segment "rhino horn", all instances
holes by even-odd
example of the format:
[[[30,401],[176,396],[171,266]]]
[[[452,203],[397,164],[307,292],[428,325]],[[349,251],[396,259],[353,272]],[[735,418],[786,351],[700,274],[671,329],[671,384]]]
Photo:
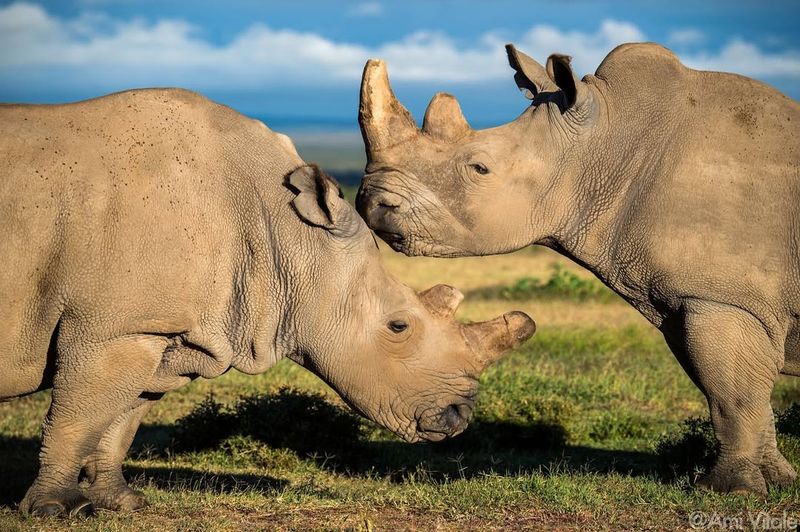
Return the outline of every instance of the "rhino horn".
[[[382,60],[370,59],[366,64],[363,72],[360,96],[359,115],[359,121],[366,146],[369,151],[388,147],[402,142],[417,133],[417,126],[409,111],[397,100],[390,86],[386,66]]]
[[[464,116],[457,100],[453,95],[446,93],[437,93],[432,99],[429,104],[424,117],[423,126],[423,132],[432,136],[446,139],[455,140],[462,137],[470,130],[470,126]]]
[[[419,296],[425,306],[432,312],[442,317],[448,318],[454,315],[465,296],[457,289],[448,285],[440,284],[432,287],[420,293]]]
[[[502,316],[486,322],[466,324],[462,326],[465,338],[475,354],[477,370],[481,371],[494,362],[498,360],[507,352],[521,345],[535,333],[536,325],[533,319],[523,312],[513,311]]]

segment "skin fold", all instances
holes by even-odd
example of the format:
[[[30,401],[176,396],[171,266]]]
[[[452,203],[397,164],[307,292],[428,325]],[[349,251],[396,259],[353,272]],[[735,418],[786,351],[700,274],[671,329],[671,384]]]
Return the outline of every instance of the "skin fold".
[[[765,494],[769,484],[789,485],[797,475],[776,447],[770,396],[777,374],[800,375],[800,105],[770,87],[743,76],[686,69],[669,50],[652,43],[623,45],[610,52],[595,73],[580,80],[572,73],[569,57],[554,53],[543,66],[510,45],[506,48],[517,85],[532,102],[515,121],[487,130],[471,130],[454,97],[438,93],[429,104],[421,130],[393,94],[382,61],[367,62],[362,83],[360,121],[369,159],[356,206],[369,225],[395,249],[408,254],[446,257],[506,253],[534,244],[550,247],[590,270],[658,327],[687,373],[707,397],[714,429],[722,447],[717,465],[700,484],[721,491],[747,491]]]
[[[463,296],[456,289],[441,284],[418,294],[391,277],[382,266],[374,237],[329,176],[299,158],[290,140],[259,123],[189,91],[152,89],[125,92],[73,104],[49,106],[0,105],[0,254],[0,368],[0,399],[9,399],[52,387],[52,403],[43,425],[39,474],[19,507],[34,514],[85,514],[94,508],[135,509],[145,504],[143,495],[127,486],[120,467],[143,416],[162,395],[199,377],[213,378],[233,368],[248,374],[261,373],[286,356],[324,378],[354,409],[410,441],[443,439],[463,431],[470,417],[480,370],[532,335],[536,326],[527,315],[514,311],[484,323],[460,324],[453,317]]]

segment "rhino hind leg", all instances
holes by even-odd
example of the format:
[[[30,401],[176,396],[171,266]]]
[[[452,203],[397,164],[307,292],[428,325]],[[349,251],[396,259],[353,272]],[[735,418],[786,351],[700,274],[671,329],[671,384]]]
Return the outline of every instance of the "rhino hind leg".
[[[145,383],[152,375],[161,356],[159,340],[143,336],[129,336],[109,341],[87,344],[69,341],[69,329],[65,323],[59,338],[58,353],[58,366],[54,376],[51,405],[43,425],[39,473],[20,504],[20,511],[37,515],[90,515],[95,511],[91,499],[84,494],[78,483],[80,474],[113,423],[136,404]],[[79,326],[74,329],[86,333]]]
[[[745,492],[767,495],[767,480],[788,479],[787,463],[777,450],[770,398],[777,372],[779,354],[760,321],[747,312],[733,306],[698,300],[688,300],[684,305],[680,323],[674,330],[665,330],[665,335],[676,356],[707,399],[715,434],[720,443],[720,452],[716,464],[710,472],[698,481],[698,486],[721,492]]]
[[[122,473],[122,464],[142,419],[154,402],[142,398],[137,404],[114,421],[102,437],[95,452],[90,456],[83,468],[84,476],[80,486],[85,496],[91,501],[95,508],[114,510],[137,510],[146,506],[147,502],[143,493],[129,487]]]

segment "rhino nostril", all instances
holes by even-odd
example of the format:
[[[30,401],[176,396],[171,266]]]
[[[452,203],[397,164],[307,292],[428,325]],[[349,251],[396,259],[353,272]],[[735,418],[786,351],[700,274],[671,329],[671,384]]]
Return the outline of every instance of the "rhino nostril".
[[[445,421],[446,425],[452,429],[456,429],[459,428],[467,422],[471,414],[471,410],[469,406],[465,404],[451,404],[445,408],[442,416]]]
[[[364,211],[378,211],[382,213],[389,211],[396,211],[404,212],[407,208],[407,202],[402,195],[380,188],[370,186],[362,187],[357,196],[357,206]]]

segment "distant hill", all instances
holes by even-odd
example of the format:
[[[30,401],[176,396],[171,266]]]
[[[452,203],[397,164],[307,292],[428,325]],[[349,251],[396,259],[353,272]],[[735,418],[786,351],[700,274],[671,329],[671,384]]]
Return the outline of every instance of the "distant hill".
[[[257,117],[270,128],[291,137],[299,153],[304,160],[318,164],[337,179],[342,185],[357,186],[361,180],[366,162],[364,146],[356,121],[336,120],[323,120],[270,117]]]

